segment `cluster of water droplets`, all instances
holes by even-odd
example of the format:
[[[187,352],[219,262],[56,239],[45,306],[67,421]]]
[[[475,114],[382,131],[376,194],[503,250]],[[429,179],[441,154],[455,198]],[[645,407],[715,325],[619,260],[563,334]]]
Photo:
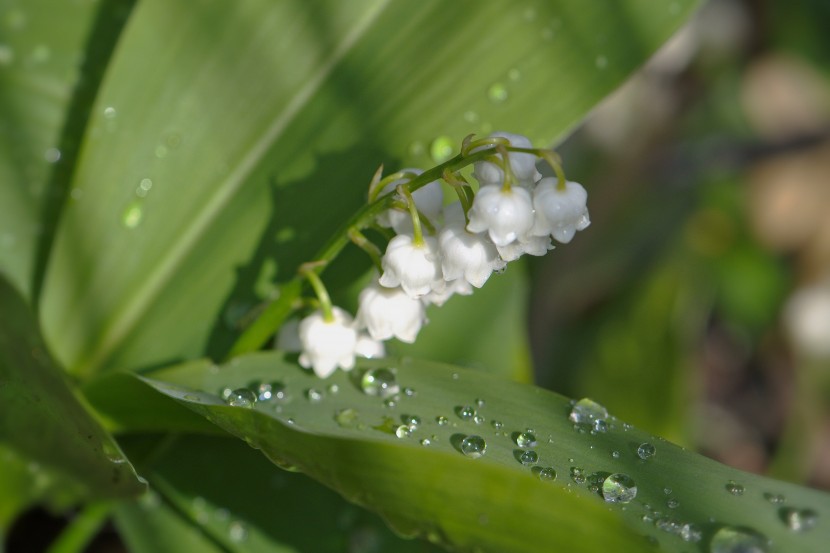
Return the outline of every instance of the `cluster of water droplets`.
[[[361,430],[379,430],[400,440],[412,440],[424,447],[447,444],[469,459],[480,459],[487,456],[493,447],[511,447],[516,461],[541,481],[551,482],[557,480],[557,469],[540,453],[537,432],[531,428],[511,430],[499,420],[486,418],[486,401],[480,397],[466,403],[455,405],[449,413],[425,417],[411,412],[383,416],[379,424],[371,425],[362,422],[358,410],[351,407],[336,409],[334,419],[340,427]],[[606,472],[586,470],[571,459],[566,471],[571,480],[565,487],[575,484],[584,487],[610,505],[619,505],[624,509],[638,498],[638,485],[630,474],[617,471]],[[642,521],[659,532],[668,534],[688,543],[698,543],[704,539],[704,530],[696,521],[684,520],[675,514],[682,512],[681,502],[669,487],[663,487],[664,504],[655,508],[643,503]],[[353,375],[354,381],[365,396],[379,399],[389,414],[406,398],[414,398],[418,393],[413,389],[399,385],[395,368],[376,368]],[[726,525],[717,526],[715,520],[710,518],[706,523],[707,528],[715,525],[716,530],[707,538],[709,553],[766,553],[769,549],[769,540],[756,530]],[[601,404],[586,398],[572,403],[567,417],[576,433],[595,435],[619,431],[628,432],[632,427],[617,422]],[[282,382],[255,382],[247,387],[222,390],[222,396],[229,405],[252,409],[256,404],[278,405],[288,399],[288,390]],[[808,532],[817,524],[818,516],[816,510],[787,505],[784,495],[767,493],[762,495],[770,505],[778,509],[778,518],[793,532]],[[659,450],[652,442],[642,442],[631,448],[637,463],[653,463]],[[336,383],[326,389],[306,388],[301,395],[310,403],[322,403],[327,395],[334,395],[340,390]],[[731,480],[723,484],[723,492],[739,500],[748,492],[744,484]],[[611,451],[611,457],[616,460],[623,458],[624,453],[616,449]],[[485,436],[492,432],[496,438],[495,446]]]

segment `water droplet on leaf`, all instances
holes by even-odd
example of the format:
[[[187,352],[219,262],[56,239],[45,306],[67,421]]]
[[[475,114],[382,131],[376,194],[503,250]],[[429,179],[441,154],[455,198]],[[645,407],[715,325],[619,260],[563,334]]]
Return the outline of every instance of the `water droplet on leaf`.
[[[412,432],[412,428],[408,425],[404,424],[398,426],[395,430],[395,435],[399,438],[405,438],[410,436]]]
[[[226,399],[227,404],[234,407],[253,408],[256,402],[256,396],[253,391],[247,388],[241,388],[230,391]]]
[[[310,388],[306,390],[305,395],[308,400],[313,403],[318,403],[323,399],[324,395],[322,391],[314,388]]]
[[[258,385],[256,390],[259,401],[267,401],[272,400],[281,401],[286,399],[287,395],[285,386],[280,380],[268,383],[261,383]]]
[[[602,495],[606,502],[613,503],[628,503],[636,497],[637,491],[637,487],[633,479],[627,475],[622,473],[612,474],[605,478],[602,484]]]
[[[639,458],[645,460],[650,458],[654,456],[656,452],[655,446],[651,444],[646,442],[639,445],[637,450],[637,454]]]
[[[687,523],[682,526],[680,530],[680,534],[681,538],[685,541],[694,543],[699,542],[702,538],[702,530],[695,525],[691,523]]]
[[[475,409],[470,406],[466,405],[464,406],[456,406],[455,411],[456,415],[463,420],[470,420],[477,415]]]
[[[522,452],[519,457],[519,460],[522,465],[528,466],[536,464],[538,461],[538,455],[535,451],[531,450],[527,450]]]
[[[783,508],[780,513],[782,518],[790,530],[801,532],[810,530],[816,525],[818,518],[818,513],[811,509]]]
[[[361,388],[365,394],[385,398],[396,394],[400,391],[400,387],[397,382],[395,374],[392,370],[384,368],[368,370],[362,377],[361,382]]]
[[[537,440],[535,434],[528,432],[520,432],[515,437],[515,442],[520,448],[525,449],[537,446]]]
[[[742,496],[745,490],[744,486],[741,485],[735,482],[730,480],[725,487],[727,491],[731,494],[735,496]]]
[[[347,428],[355,428],[358,424],[358,412],[352,408],[345,408],[337,411],[335,415],[335,420],[340,427]]]
[[[710,553],[768,553],[767,541],[763,536],[751,531],[726,526],[719,529],[712,537],[710,544]]]
[[[593,425],[596,421],[600,420],[605,421],[608,417],[607,409],[603,406],[588,398],[584,398],[575,403],[570,413],[569,418],[572,422],[580,424],[589,424]]]
[[[482,437],[475,435],[471,435],[464,438],[461,443],[460,448],[463,454],[472,458],[480,458],[486,453],[486,442]]]
[[[556,479],[556,471],[551,467],[545,467],[538,471],[538,479],[545,481],[552,481]]]

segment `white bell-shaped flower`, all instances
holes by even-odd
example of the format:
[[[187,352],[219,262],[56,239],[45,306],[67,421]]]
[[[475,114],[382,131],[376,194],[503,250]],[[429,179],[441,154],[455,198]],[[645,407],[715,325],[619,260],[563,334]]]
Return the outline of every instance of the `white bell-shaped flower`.
[[[530,186],[542,177],[536,168],[537,157],[532,154],[510,152],[509,157],[511,170],[520,185]],[[497,164],[487,161],[479,161],[474,163],[474,169],[473,174],[482,186],[489,184],[503,184],[504,178],[504,172]],[[512,147],[533,148],[532,143],[528,138],[522,135],[499,131],[491,133],[488,137],[499,137],[508,139]]]
[[[587,191],[579,183],[567,181],[564,190],[559,190],[557,186],[557,179],[549,177],[541,180],[535,189],[533,195],[533,203],[536,213],[534,225],[531,233],[536,236],[552,235],[556,240],[562,243],[567,243],[571,241],[577,231],[581,231],[591,225],[586,204],[587,198]]]
[[[326,321],[321,310],[316,311],[301,321],[299,327],[299,335],[302,346],[302,352],[299,357],[300,364],[306,368],[312,368],[316,375],[321,378],[327,378],[339,367],[348,371],[354,366],[357,335],[351,316],[343,310],[333,306],[332,311],[333,321]]]
[[[502,260],[506,262],[514,261],[525,254],[536,256],[542,256],[554,248],[551,242],[550,236],[532,236],[526,235],[505,246],[497,246],[497,250]]]
[[[443,190],[439,181],[433,181],[411,193],[418,211],[431,221],[435,221],[440,216],[443,204]],[[377,216],[377,223],[381,226],[394,229],[397,234],[413,234],[413,227],[410,214],[407,210],[389,209]],[[404,179],[389,182],[383,189],[381,195],[391,192],[399,185],[408,181]],[[424,171],[419,169],[408,168],[401,171],[420,174]]]
[[[474,199],[473,204],[469,212],[469,222],[467,229],[472,232],[487,232],[491,240],[498,246],[505,246],[525,235],[530,231],[534,223],[533,205],[530,192],[524,188],[515,186],[506,191],[500,185],[488,185],[480,188]]]
[[[360,357],[372,359],[373,358],[381,358],[386,356],[386,352],[385,347],[382,341],[376,340],[367,334],[361,332],[358,336],[355,348],[355,354]]]
[[[420,300],[411,297],[399,287],[389,288],[373,283],[359,294],[359,306],[356,318],[357,328],[366,328],[370,336],[376,340],[387,340],[394,337],[406,343],[413,343],[426,319],[424,304]]]
[[[460,224],[452,222],[443,228],[438,235],[438,241],[441,253],[443,278],[447,281],[463,279],[476,288],[481,288],[494,270],[498,270],[504,267],[505,263],[500,259],[494,243],[483,233],[473,233],[465,230],[463,219]]]
[[[427,306],[432,305],[441,306],[454,295],[471,295],[473,292],[473,287],[469,282],[462,278],[447,282],[445,287],[438,291],[434,291],[422,297],[421,300]]]
[[[445,285],[441,269],[440,257],[436,238],[425,236],[422,244],[415,244],[412,236],[402,234],[394,237],[389,243],[386,252],[381,261],[383,272],[379,280],[380,285],[390,288],[401,287],[407,295],[413,298],[419,298],[433,291],[441,291]]]

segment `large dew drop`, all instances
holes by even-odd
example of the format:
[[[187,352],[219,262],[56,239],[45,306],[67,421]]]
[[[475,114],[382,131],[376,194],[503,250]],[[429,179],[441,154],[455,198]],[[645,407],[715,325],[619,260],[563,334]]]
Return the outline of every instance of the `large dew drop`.
[[[588,424],[594,426],[597,421],[605,421],[608,417],[608,412],[605,407],[588,398],[584,398],[575,403],[570,413],[569,418],[572,422],[579,424]]]
[[[473,458],[480,458],[486,453],[486,442],[482,437],[475,435],[471,435],[464,438],[461,442],[460,448],[462,453],[467,456]]]
[[[361,388],[365,394],[385,398],[399,393],[400,387],[397,382],[395,374],[392,370],[384,368],[368,370],[363,376],[361,380]]]
[[[710,553],[768,553],[767,540],[762,536],[756,533],[741,529],[726,526],[719,529],[713,536],[710,543]]]
[[[248,388],[240,388],[232,391],[227,395],[226,400],[227,404],[234,407],[253,408],[257,400],[256,394]]]
[[[628,503],[636,497],[637,493],[637,486],[633,479],[627,475],[622,473],[616,473],[610,475],[604,479],[601,491],[606,502],[613,503]]]

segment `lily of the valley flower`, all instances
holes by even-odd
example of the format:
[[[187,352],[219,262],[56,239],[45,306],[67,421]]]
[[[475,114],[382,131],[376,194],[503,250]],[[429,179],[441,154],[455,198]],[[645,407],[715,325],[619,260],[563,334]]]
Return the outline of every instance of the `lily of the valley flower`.
[[[530,231],[534,223],[533,205],[530,192],[524,188],[515,186],[505,190],[501,185],[487,185],[480,188],[473,201],[473,205],[469,212],[469,222],[467,229],[472,232],[487,232],[491,240],[498,246],[505,246],[525,235]]]
[[[299,327],[299,336],[302,347],[302,352],[299,358],[300,364],[306,368],[312,368],[315,374],[321,378],[326,378],[334,372],[338,367],[347,370],[353,368],[355,361],[355,350],[357,343],[358,334],[354,327],[351,316],[343,310],[337,307],[332,307],[333,320],[326,321],[322,311],[316,311],[301,321]]]
[[[497,250],[501,259],[505,262],[513,261],[525,254],[536,256],[540,256],[544,255],[554,247],[551,242],[550,236],[530,236],[526,235],[505,246],[497,246]]]
[[[481,288],[487,280],[493,271],[502,269],[506,264],[499,256],[495,245],[484,233],[472,233],[466,230],[463,221],[459,224],[449,224],[441,230],[438,236],[438,240],[442,258],[442,266],[443,278],[447,281],[463,279],[476,288]]]
[[[356,318],[357,328],[366,328],[370,336],[376,340],[387,340],[394,337],[406,343],[413,343],[426,319],[424,304],[418,299],[412,298],[400,288],[388,288],[374,283],[361,292],[359,298],[359,307]]]
[[[534,191],[533,198],[533,205],[536,211],[536,217],[532,234],[536,236],[543,236],[552,235],[558,242],[567,243],[571,241],[577,231],[581,231],[591,225],[586,205],[587,193],[581,185],[575,182],[566,181],[564,189],[559,189],[556,178],[545,178],[540,181]]]
[[[532,154],[514,152],[509,154],[510,166],[512,173],[521,186],[530,186],[542,177],[536,168],[537,157]],[[491,184],[500,185],[504,182],[504,171],[497,164],[487,161],[479,161],[474,164],[474,176],[482,186]],[[525,148],[532,148],[531,141],[525,136],[504,132],[493,132],[488,137],[499,137],[508,139],[511,146]]]
[[[470,295],[474,292],[472,285],[462,278],[447,282],[445,286],[439,291],[434,291],[422,297],[421,300],[426,306],[431,305],[442,306],[448,299],[454,295]]]
[[[383,286],[393,288],[400,286],[411,298],[419,298],[433,291],[441,291],[445,285],[442,274],[437,242],[434,237],[423,237],[421,244],[415,243],[412,236],[401,234],[393,238],[389,243],[381,263],[383,272],[378,282]]]

